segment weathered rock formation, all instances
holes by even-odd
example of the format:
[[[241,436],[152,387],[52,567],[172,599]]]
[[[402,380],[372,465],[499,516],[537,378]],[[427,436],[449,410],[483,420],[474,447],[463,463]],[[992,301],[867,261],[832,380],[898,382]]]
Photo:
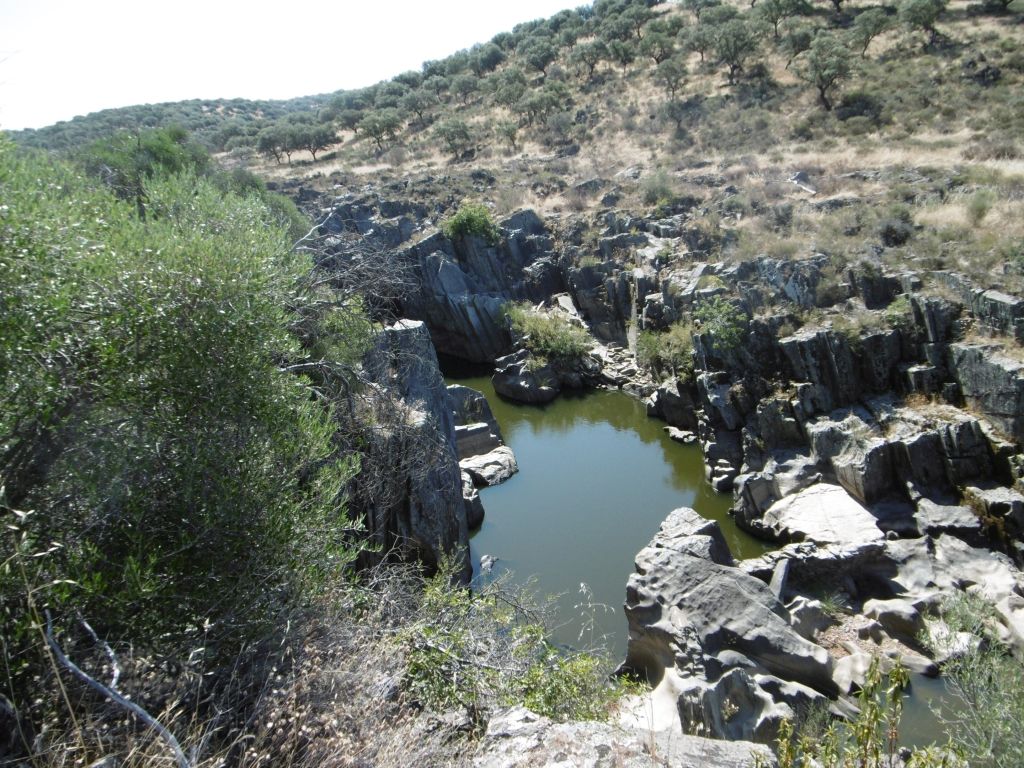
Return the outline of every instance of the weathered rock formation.
[[[735,567],[717,523],[705,520],[690,508],[672,511],[648,546],[636,556],[636,571],[628,580],[625,610],[629,625],[629,644],[623,670],[644,676],[655,685],[670,684],[675,694],[683,731],[716,737],[767,742],[774,738],[781,720],[793,716],[796,706],[838,694],[828,652],[794,631],[788,611],[765,583]]]
[[[703,768],[771,768],[777,764],[773,753],[764,746],[746,742],[727,742],[676,733],[664,734],[640,727],[590,721],[556,723],[523,707],[517,707],[492,716],[472,762],[476,768],[524,768],[536,766],[589,766],[593,768],[648,768],[653,765],[696,766]]]
[[[389,399],[380,405],[379,428],[369,435],[373,449],[394,458],[398,471],[387,477],[365,478],[376,485],[364,495],[369,536],[382,552],[403,551],[433,568],[445,557],[455,557],[462,577],[468,580],[472,573],[469,558],[467,507],[456,449],[455,430],[450,402],[428,331],[422,322],[402,320],[384,329],[363,362],[368,377],[388,393]]]

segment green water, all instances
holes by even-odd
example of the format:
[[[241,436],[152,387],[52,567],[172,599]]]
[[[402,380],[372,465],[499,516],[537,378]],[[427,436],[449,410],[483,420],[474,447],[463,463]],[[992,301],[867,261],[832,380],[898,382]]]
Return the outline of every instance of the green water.
[[[727,513],[732,496],[715,493],[703,479],[703,464],[699,447],[677,444],[666,437],[661,421],[647,417],[642,402],[619,392],[595,392],[560,397],[546,407],[511,403],[495,394],[488,374],[444,361],[448,382],[463,384],[484,393],[502,430],[505,442],[513,448],[521,471],[503,485],[481,490],[486,519],[471,541],[474,574],[479,577],[479,562],[484,553],[499,558],[491,577],[503,574],[521,584],[529,583],[536,594],[557,596],[555,641],[576,647],[604,647],[618,660],[625,656],[627,628],[622,605],[635,554],[648,543],[670,510],[689,505],[705,517],[718,521],[735,558],[755,557],[773,548],[738,529]],[[943,682],[914,675],[902,722],[901,744],[921,745],[945,739],[930,707],[938,704],[944,692]]]
[[[480,491],[487,517],[470,543],[476,573],[482,554],[499,558],[493,574],[508,572],[517,583],[531,582],[536,594],[558,596],[556,641],[575,646],[605,645],[617,658],[625,654],[627,631],[622,605],[635,554],[647,544],[671,509],[689,505],[706,517],[719,521],[735,557],[757,556],[771,547],[738,530],[727,513],[732,496],[715,493],[704,481],[700,448],[673,443],[664,433],[664,423],[647,417],[642,403],[623,393],[602,391],[559,398],[545,407],[514,404],[496,396],[488,376],[448,374],[447,381],[475,388],[486,395],[508,445],[514,450],[521,472],[502,485]]]

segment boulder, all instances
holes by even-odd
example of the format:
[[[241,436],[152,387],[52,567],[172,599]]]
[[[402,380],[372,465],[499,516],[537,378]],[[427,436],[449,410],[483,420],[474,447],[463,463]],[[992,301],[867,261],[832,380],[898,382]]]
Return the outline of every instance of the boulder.
[[[447,386],[448,397],[452,409],[455,425],[462,425],[483,422],[488,425],[490,433],[499,440],[499,444],[503,444],[503,439],[499,425],[484,394],[469,387],[455,384]]]
[[[872,599],[864,602],[861,612],[864,616],[876,620],[889,635],[912,644],[916,643],[925,630],[924,618],[911,601],[903,599],[894,598],[886,600]]]
[[[676,733],[659,734],[646,729],[596,721],[576,721],[557,723],[520,706],[493,714],[471,760],[474,768],[531,768],[535,766],[557,766],[587,768],[648,768],[656,762],[672,765],[708,768],[773,768],[777,765],[773,752],[764,746],[740,741],[729,742]]]
[[[470,456],[459,461],[459,465],[462,471],[470,476],[474,484],[478,487],[484,487],[497,485],[505,481],[518,471],[518,466],[512,449],[507,446],[500,446],[487,453]]]
[[[825,483],[818,483],[782,499],[769,507],[757,524],[761,530],[777,540],[786,541],[810,541],[825,545],[834,544],[843,547],[882,541],[884,537],[871,513],[852,498],[842,487]]]
[[[460,460],[477,455],[488,453],[502,445],[500,438],[492,432],[490,426],[485,421],[455,426],[456,449]]]
[[[557,397],[561,389],[560,381],[555,371],[548,365],[537,367],[533,366],[528,352],[522,350],[516,353],[495,360],[496,370],[491,380],[497,393],[512,400],[529,404],[543,404],[549,402]]]
[[[667,669],[676,668],[682,678],[694,678],[712,685],[732,667],[742,666],[789,681],[797,682],[830,696],[837,691],[831,678],[831,662],[827,651],[799,636],[790,626],[786,610],[764,583],[733,567],[716,523],[704,521],[690,509],[673,511],[651,542],[636,556],[636,572],[629,577],[625,609],[629,625],[629,642],[624,667],[658,681]]]
[[[688,387],[677,379],[671,379],[660,384],[646,401],[647,415],[663,419],[668,425],[693,432],[697,430],[696,404]]]

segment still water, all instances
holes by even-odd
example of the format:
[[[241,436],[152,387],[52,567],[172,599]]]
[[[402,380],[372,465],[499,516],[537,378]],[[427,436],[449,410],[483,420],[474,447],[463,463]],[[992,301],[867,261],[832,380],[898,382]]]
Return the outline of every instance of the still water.
[[[521,471],[503,484],[480,491],[486,514],[482,528],[470,539],[475,576],[480,577],[480,559],[484,554],[499,558],[491,576],[505,575],[517,584],[528,584],[537,596],[554,596],[556,606],[554,641],[575,647],[590,648],[604,647],[616,659],[625,658],[627,627],[622,605],[635,554],[649,542],[670,510],[688,505],[707,518],[717,520],[736,559],[759,556],[773,547],[739,530],[727,513],[732,496],[715,493],[704,480],[700,448],[678,444],[665,435],[663,422],[647,417],[643,403],[623,393],[601,391],[560,397],[546,407],[515,404],[500,398],[492,388],[488,371],[443,359],[447,382],[463,384],[484,393],[501,428],[505,442],[513,448]],[[914,675],[902,722],[900,743],[917,746],[945,739],[932,710],[945,694],[943,682]]]
[[[480,491],[487,517],[471,542],[475,573],[484,554],[499,558],[493,573],[509,573],[516,583],[531,582],[535,594],[557,596],[556,641],[578,647],[606,646],[619,659],[626,649],[627,629],[622,605],[635,554],[647,544],[671,509],[690,505],[705,517],[719,520],[733,554],[738,558],[757,556],[771,547],[738,530],[727,513],[732,496],[715,493],[704,481],[700,448],[675,443],[665,435],[662,422],[647,417],[643,403],[623,393],[599,391],[577,396],[562,396],[547,406],[516,405],[497,397],[487,375],[468,375],[447,365],[447,380],[484,392],[509,446],[514,450],[521,471],[504,484]]]

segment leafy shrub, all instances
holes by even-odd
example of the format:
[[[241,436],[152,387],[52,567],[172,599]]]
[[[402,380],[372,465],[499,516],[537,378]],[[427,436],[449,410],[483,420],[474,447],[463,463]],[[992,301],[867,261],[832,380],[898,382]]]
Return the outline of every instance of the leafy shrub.
[[[677,378],[686,379],[692,378],[694,369],[693,355],[692,327],[687,323],[677,323],[663,333],[647,331],[640,332],[637,341],[637,359],[640,364],[659,374],[670,373]]]
[[[979,226],[988,214],[996,198],[994,193],[990,190],[983,190],[976,191],[968,201],[966,207],[967,216],[971,225],[975,227]]]
[[[558,364],[572,365],[589,352],[591,345],[590,337],[584,329],[557,316],[541,314],[533,311],[529,304],[511,304],[505,306],[505,312],[512,329],[529,351],[542,360]]]
[[[481,203],[463,202],[455,214],[442,224],[442,231],[448,238],[453,240],[472,235],[480,237],[492,246],[497,244],[500,240],[500,231],[494,222],[487,207]]]
[[[903,707],[904,692],[910,682],[909,672],[899,664],[886,677],[882,674],[879,662],[875,656],[867,673],[865,682],[858,696],[859,713],[851,723],[831,723],[819,730],[809,726],[797,734],[789,721],[785,721],[779,731],[777,750],[779,768],[798,768],[802,766],[817,765],[833,768],[884,768],[903,763],[899,755],[899,730]],[[961,768],[964,764],[954,747],[928,748],[915,751],[907,765],[911,768]],[[810,718],[805,725],[813,725],[815,718]]]
[[[1024,668],[1000,639],[999,620],[993,607],[980,598],[965,593],[948,600],[942,607],[942,618],[950,633],[966,632],[981,641],[946,662],[943,671],[953,698],[943,709],[941,716],[949,731],[972,765],[1008,768],[1024,765],[1024,745],[1018,737],[1024,725]],[[931,637],[928,642],[934,647],[957,635],[951,634],[944,637]]]
[[[5,637],[6,687],[16,705],[47,700],[48,657],[40,647],[38,626],[45,606],[62,635],[83,615],[110,643],[127,642],[179,664],[194,652],[214,670],[251,644],[278,633],[290,615],[354,557],[342,490],[355,468],[335,444],[336,423],[330,409],[286,364],[302,357],[290,311],[321,305],[322,296],[310,293],[306,257],[290,252],[290,240],[255,196],[225,195],[207,180],[188,175],[163,178],[158,170],[143,185],[147,215],[69,169],[0,145],[0,196],[5,200],[0,231],[0,363],[6,394],[0,405],[2,515],[13,524],[5,527],[0,575],[0,636]]]
[[[743,312],[726,299],[720,296],[716,296],[709,300],[702,302],[695,311],[695,316],[699,322],[701,332],[708,333],[712,336],[714,346],[721,352],[727,352],[738,348],[742,341],[747,319]]]
[[[497,581],[472,591],[452,587],[452,572],[443,566],[440,573],[425,583],[415,618],[401,633],[407,650],[404,685],[419,703],[440,710],[461,707],[474,717],[491,706],[523,704],[538,713],[558,720],[605,719],[618,691],[607,680],[608,661],[594,653],[560,650],[547,642],[548,629],[543,624],[544,606],[538,606],[528,594],[511,594]]]

